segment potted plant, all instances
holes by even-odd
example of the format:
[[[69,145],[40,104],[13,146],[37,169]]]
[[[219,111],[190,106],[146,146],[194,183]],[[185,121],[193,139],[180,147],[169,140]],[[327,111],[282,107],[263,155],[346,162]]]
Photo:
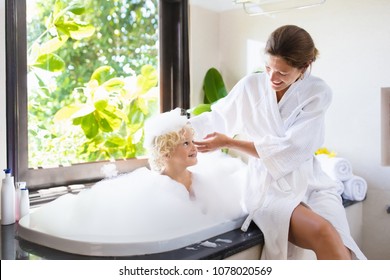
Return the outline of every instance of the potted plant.
[[[205,112],[211,111],[211,105],[228,94],[222,77],[220,73],[216,68],[212,67],[206,72],[203,83],[203,90],[204,94],[203,103],[200,104],[190,109],[188,112],[195,116]]]

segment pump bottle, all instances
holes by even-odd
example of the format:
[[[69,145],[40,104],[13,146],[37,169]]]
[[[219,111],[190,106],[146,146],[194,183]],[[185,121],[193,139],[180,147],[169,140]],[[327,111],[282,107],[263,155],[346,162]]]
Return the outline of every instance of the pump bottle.
[[[15,219],[17,222],[21,218],[20,213],[20,207],[21,193],[21,189],[25,188],[26,186],[26,182],[16,182],[15,185]]]
[[[15,193],[14,178],[11,174],[11,169],[4,169],[5,174],[5,178],[2,180],[1,199],[1,224],[3,225],[7,225],[15,223]]]
[[[20,205],[20,218],[24,217],[24,216],[29,214],[30,208],[29,194],[29,190],[28,189],[24,187],[25,188],[21,188]]]

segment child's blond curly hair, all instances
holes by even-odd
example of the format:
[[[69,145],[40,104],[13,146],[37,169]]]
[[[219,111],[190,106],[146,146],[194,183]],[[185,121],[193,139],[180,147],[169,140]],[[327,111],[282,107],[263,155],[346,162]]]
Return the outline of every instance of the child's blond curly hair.
[[[165,166],[165,162],[167,157],[171,156],[174,151],[179,144],[184,141],[186,132],[191,134],[193,137],[194,131],[190,124],[185,124],[180,130],[176,131],[169,132],[165,134],[161,135],[155,137],[150,149],[149,162],[151,169],[156,171],[160,173],[164,170]]]

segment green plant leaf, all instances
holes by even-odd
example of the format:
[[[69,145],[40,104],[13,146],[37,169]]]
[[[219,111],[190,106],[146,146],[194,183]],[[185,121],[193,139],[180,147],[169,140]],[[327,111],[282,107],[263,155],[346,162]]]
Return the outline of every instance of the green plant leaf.
[[[57,26],[56,24],[56,29],[58,34],[64,34],[64,36],[66,36],[70,37],[70,33],[68,28],[67,27],[60,24],[58,24]]]
[[[47,54],[52,53],[56,51],[60,48],[65,44],[69,37],[66,35],[62,35],[57,37],[56,37],[42,44],[39,49],[39,53],[42,54]]]
[[[39,56],[41,47],[38,42],[34,41],[29,50],[28,57],[28,62],[27,60],[28,65],[33,65],[36,61]]]
[[[71,4],[67,7],[67,11],[68,10],[74,14],[79,15],[85,13],[85,7],[82,3],[77,1],[74,1],[70,3]]]
[[[72,124],[76,126],[81,125],[82,119],[84,117],[76,117],[78,118],[74,118]]]
[[[94,106],[97,110],[102,111],[108,106],[108,101],[103,99],[99,100],[94,103]]]
[[[74,21],[60,21],[55,24],[56,28],[60,28],[62,30],[67,30],[68,32],[73,31],[79,30],[78,29],[78,23],[77,23]]]
[[[210,68],[206,73],[204,80],[203,88],[204,92],[204,103],[209,104],[211,104],[215,102],[221,98],[225,97],[227,94],[226,88],[222,77],[219,71],[215,68]]]
[[[157,97],[155,98],[150,98],[146,100],[147,104],[148,111],[147,109],[148,114],[144,117],[149,117],[153,115],[157,112],[159,111],[159,102]]]
[[[80,106],[75,105],[71,105],[61,108],[54,116],[54,121],[60,121],[68,119],[72,119],[71,118],[75,113],[81,109]]]
[[[107,100],[99,100],[94,103],[96,110],[98,110],[100,114],[101,113],[110,118],[114,118],[118,119],[127,120],[127,115],[121,111],[121,110],[114,106],[109,104]]]
[[[124,114],[114,106],[107,104],[109,103],[105,100],[100,100],[96,102],[95,103],[95,107],[97,111],[97,115],[96,116],[98,120],[99,126],[102,130],[102,131],[109,132],[119,129],[121,125],[123,117],[126,119],[126,115]]]
[[[100,85],[114,77],[113,75],[114,71],[114,69],[110,66],[102,66],[98,68],[92,73],[90,81],[95,80],[99,83],[97,84]]]
[[[145,116],[149,114],[149,110],[148,105],[145,99],[141,98],[137,98],[134,102],[135,104],[141,111]]]
[[[85,13],[85,7],[81,1],[73,1],[68,5],[62,1],[56,1],[53,10],[53,14],[52,19],[54,23],[58,23],[59,21],[63,21],[64,17],[64,15],[68,12],[70,12],[76,15],[80,15],[84,13]]]
[[[196,116],[197,115],[199,115],[205,112],[207,112],[211,111],[211,104],[200,104],[196,106],[190,110],[190,113]]]
[[[156,86],[158,82],[158,76],[156,71],[153,66],[149,65],[144,65],[141,69],[141,73],[137,78],[137,87],[142,91],[138,94],[143,94],[147,93],[150,89]]]
[[[105,89],[106,90],[110,92],[110,91],[114,91],[122,89],[125,84],[123,80],[124,79],[118,78],[113,78],[103,83],[102,85]]]
[[[158,79],[158,75],[156,69],[151,65],[144,65],[141,69],[141,75],[145,76],[150,81],[154,83],[154,86],[157,85]]]
[[[49,24],[48,23],[52,21],[58,20],[58,18],[62,16],[65,11],[61,11],[63,10],[63,5],[62,1],[56,0],[53,9],[52,7],[54,13],[50,14],[47,24],[46,22],[46,26],[47,28]]]
[[[57,21],[55,25],[58,31],[65,34],[66,36],[70,36],[72,39],[77,40],[81,40],[85,38],[87,38],[93,35],[95,31],[95,27],[93,25],[80,22],[72,21]]]
[[[62,58],[61,59],[58,55],[51,53],[49,54],[44,54],[39,56],[36,61],[32,66],[35,67],[43,69],[47,71],[54,72],[60,72],[64,70],[65,68],[65,63]]]
[[[98,134],[99,130],[99,125],[93,113],[90,114],[81,118],[81,127],[83,130],[85,135],[88,139],[92,139],[93,138]]]
[[[131,124],[138,124],[143,123],[145,119],[145,115],[142,110],[139,106],[140,103],[135,101],[133,101],[130,106],[128,117]]]
[[[105,111],[99,112],[101,116],[103,116],[107,121],[112,129],[115,130],[119,129],[121,125],[122,121],[122,120],[116,113],[119,111],[112,112],[108,110],[103,110]]]
[[[112,132],[114,130],[109,121],[107,120],[109,119],[103,118],[99,118],[98,123],[99,128],[104,132]]]
[[[70,35],[72,39],[77,40],[81,40],[85,38],[91,37],[95,32],[95,27],[89,24],[77,24],[77,29],[75,30],[69,30]]]
[[[122,147],[126,145],[126,140],[122,137],[116,136],[112,136],[114,137],[110,137],[104,144],[104,146],[111,148],[115,148]]]
[[[81,117],[83,117],[92,113],[95,111],[95,108],[92,106],[88,104],[84,104],[81,106],[79,106],[79,110],[76,111],[71,117],[74,119]]]

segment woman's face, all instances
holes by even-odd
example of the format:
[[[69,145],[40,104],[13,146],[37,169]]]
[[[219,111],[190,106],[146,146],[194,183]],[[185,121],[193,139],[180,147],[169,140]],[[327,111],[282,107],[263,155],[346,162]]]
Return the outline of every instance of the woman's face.
[[[283,58],[276,56],[268,55],[266,65],[266,71],[269,77],[271,86],[276,92],[280,94],[284,94],[290,86],[292,84],[298,79],[299,79],[301,75],[304,71],[304,69],[295,68],[287,64]]]
[[[195,165],[197,162],[197,149],[193,142],[193,134],[189,131],[186,129],[183,136],[183,140],[178,144],[172,154],[168,157],[167,162],[167,163],[177,165],[175,166],[180,166],[184,168]]]

